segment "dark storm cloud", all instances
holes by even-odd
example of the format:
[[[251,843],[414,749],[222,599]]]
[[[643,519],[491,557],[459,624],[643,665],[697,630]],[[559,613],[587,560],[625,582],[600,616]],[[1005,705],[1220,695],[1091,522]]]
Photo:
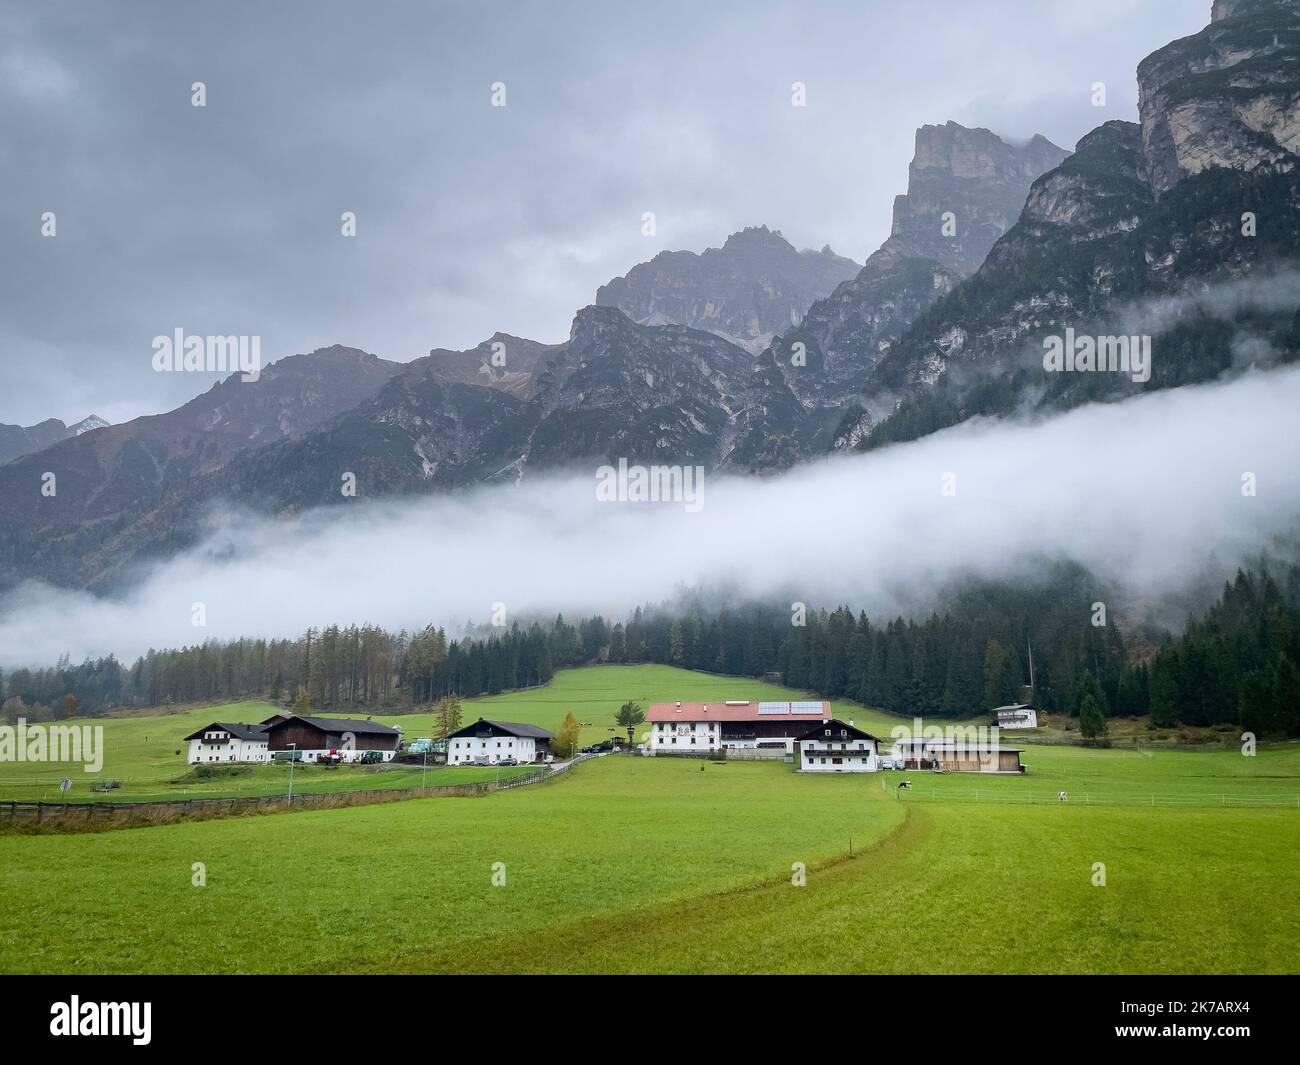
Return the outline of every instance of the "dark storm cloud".
[[[196,334],[261,334],[265,359],[340,341],[403,360],[437,346],[468,347],[498,329],[554,342],[602,282],[665,248],[705,248],[746,224],[777,226],[798,246],[831,246],[860,260],[887,235],[892,196],[904,188],[915,126],[951,118],[1020,136],[1039,131],[1067,146],[1101,120],[1134,117],[1133,69],[1142,55],[1206,22],[1206,0],[1161,0],[1131,11],[1129,2],[968,3],[918,0],[908,3],[806,3],[56,3],[8,5],[0,16],[0,228],[6,236],[0,268],[0,353],[7,386],[0,396],[0,422],[80,418],[92,410],[114,420],[168,408],[201,391],[210,382],[150,370],[150,339],[179,327]],[[358,213],[358,238],[339,236],[341,212]],[[506,82],[508,107],[489,107],[491,82]],[[791,82],[808,84],[808,107],[790,107]],[[1108,83],[1108,108],[1088,104],[1093,82]],[[40,214],[57,213],[58,237],[40,237]],[[192,82],[206,82],[208,107],[190,106]],[[641,212],[656,212],[657,236],[640,236]]]

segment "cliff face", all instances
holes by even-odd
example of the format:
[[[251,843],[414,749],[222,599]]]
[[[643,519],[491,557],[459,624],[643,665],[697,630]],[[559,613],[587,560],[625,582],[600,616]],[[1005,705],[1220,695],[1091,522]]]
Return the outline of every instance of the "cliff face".
[[[812,305],[799,324],[772,341],[751,381],[749,400],[739,417],[729,463],[749,469],[784,468],[803,455],[857,444],[870,423],[860,399],[868,375],[887,356],[915,319],[978,267],[998,239],[1016,222],[1034,179],[1070,154],[1039,136],[1022,145],[1008,144],[986,129],[970,129],[951,122],[918,129],[907,193],[895,198],[891,234],[855,277]]]
[[[1216,167],[1247,171],[1262,167],[1295,167],[1300,138],[1300,0],[1220,0],[1214,5],[1211,24],[1198,34],[1169,44],[1144,60],[1138,68],[1139,108],[1142,129],[1144,178],[1158,197],[1186,178]]]
[[[1016,222],[1034,179],[1069,155],[1040,136],[1021,146],[1007,144],[986,129],[969,129],[952,122],[940,126],[928,125],[918,130],[907,192],[895,199],[891,236],[868,259],[859,275],[810,308],[802,323],[773,342],[775,364],[785,366],[788,383],[806,407],[855,405],[867,375],[888,352],[918,314],[980,266],[996,241]],[[798,343],[806,348],[805,365],[797,366],[790,359]]]
[[[1205,380],[1245,363],[1300,358],[1300,316],[1293,307],[1250,308],[1248,279],[1293,287],[1300,270],[1300,165],[1296,106],[1300,63],[1300,0],[1236,0],[1214,5],[1214,21],[1200,33],[1160,49],[1140,65],[1141,123],[1109,122],[1082,138],[1075,154],[1034,183],[1019,221],[995,246],[978,272],[922,312],[880,361],[867,385],[868,403],[880,418],[860,440],[870,446],[920,436],[975,415],[1003,413],[1033,405],[1065,406],[1127,394],[1139,388],[1168,387]],[[1108,336],[1123,322],[1122,332],[1157,336],[1151,381],[1138,384],[1118,374],[1043,374],[1041,338],[1068,328]],[[1187,308],[1171,325],[1157,309],[1173,299]],[[1212,285],[1226,294],[1213,312],[1198,303]]]
[[[891,236],[868,261],[890,263],[905,258],[929,258],[962,277],[977,270],[997,240],[1014,224],[1033,180],[1058,165],[1070,154],[1039,135],[1023,145],[1008,144],[987,129],[969,129],[951,121],[942,126],[926,125],[917,131],[907,193],[895,199]]]

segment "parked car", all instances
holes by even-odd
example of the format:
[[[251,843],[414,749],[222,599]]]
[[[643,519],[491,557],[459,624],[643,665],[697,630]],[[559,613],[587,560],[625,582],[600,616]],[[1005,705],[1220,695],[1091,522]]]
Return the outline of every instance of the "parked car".
[[[507,756],[498,761],[498,766],[516,766],[520,763],[513,757]]]
[[[491,764],[490,760],[485,756],[481,756],[473,760],[472,765],[476,767],[489,767]]]

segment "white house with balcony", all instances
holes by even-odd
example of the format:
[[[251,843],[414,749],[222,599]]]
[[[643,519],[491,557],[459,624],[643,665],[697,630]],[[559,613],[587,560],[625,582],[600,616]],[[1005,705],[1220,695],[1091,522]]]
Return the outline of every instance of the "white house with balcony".
[[[268,744],[269,740],[265,725],[237,723],[212,723],[184,738],[189,742],[188,764],[264,763],[271,760]]]
[[[855,727],[853,723],[832,719],[819,724],[800,736],[797,742],[798,755],[797,766],[800,772],[853,773],[876,772],[879,768],[879,739]]]

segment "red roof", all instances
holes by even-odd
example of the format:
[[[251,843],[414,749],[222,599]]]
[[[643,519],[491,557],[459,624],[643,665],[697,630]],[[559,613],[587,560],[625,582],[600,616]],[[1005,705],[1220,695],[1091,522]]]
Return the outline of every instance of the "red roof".
[[[807,710],[813,701],[792,703],[775,701],[748,702],[675,703],[651,703],[645,719],[650,722],[677,721],[763,721],[820,721],[831,718],[830,703],[825,701],[816,704],[821,709]],[[776,711],[781,707],[787,708],[784,713]],[[766,712],[759,713],[760,704]],[[791,706],[799,708],[790,713]]]

